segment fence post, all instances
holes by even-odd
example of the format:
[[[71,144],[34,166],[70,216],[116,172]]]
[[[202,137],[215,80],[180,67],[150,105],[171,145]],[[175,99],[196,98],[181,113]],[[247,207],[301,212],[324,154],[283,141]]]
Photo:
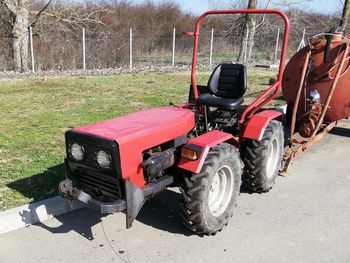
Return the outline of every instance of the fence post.
[[[305,40],[306,29],[304,29],[303,32],[302,39],[298,47],[297,51],[298,51],[303,48],[305,47],[305,43],[304,38]]]
[[[130,28],[129,39],[129,59],[130,57],[129,65],[130,71],[133,67],[133,51],[132,53],[133,49],[132,51],[133,42],[132,44],[133,38],[132,28]]]
[[[82,36],[83,40],[82,38],[83,44],[82,42],[83,46],[83,68],[85,71],[86,67],[86,53],[85,38],[85,28],[83,28],[82,31]]]
[[[172,65],[174,68],[175,64],[175,40],[176,30],[174,27],[173,32],[173,37],[172,52]]]
[[[30,44],[31,56],[32,72],[35,72],[35,67],[34,54],[33,39],[33,35],[32,28],[30,25],[29,29],[30,39]]]
[[[278,28],[276,41],[275,54],[274,59],[275,57],[275,62],[277,62],[278,51],[279,43],[280,29],[281,28]]]
[[[213,46],[213,40],[214,34],[214,30],[212,27],[211,34],[210,48],[209,63],[210,67],[212,66],[212,62]]]

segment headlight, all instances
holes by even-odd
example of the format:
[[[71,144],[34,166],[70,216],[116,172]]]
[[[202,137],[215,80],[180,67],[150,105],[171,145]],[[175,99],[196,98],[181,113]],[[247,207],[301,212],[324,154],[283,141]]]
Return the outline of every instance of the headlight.
[[[80,161],[84,159],[85,157],[85,151],[83,146],[77,143],[73,143],[70,148],[70,153],[73,159]]]
[[[103,168],[110,168],[111,164],[111,156],[106,152],[102,150],[101,150],[97,152],[96,159],[98,165]]]

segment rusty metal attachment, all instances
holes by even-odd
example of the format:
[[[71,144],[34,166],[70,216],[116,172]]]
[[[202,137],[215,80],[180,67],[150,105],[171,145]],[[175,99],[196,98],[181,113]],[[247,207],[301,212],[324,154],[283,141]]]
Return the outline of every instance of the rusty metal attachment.
[[[349,52],[349,40],[347,39],[344,43],[344,51],[339,62],[331,65],[332,71],[336,64],[337,64],[338,68],[335,75],[332,79],[328,93],[324,100],[323,105],[320,99],[320,96],[316,90],[311,91],[310,99],[305,100],[302,112],[300,109],[300,99],[303,92],[306,99],[306,88],[309,74],[312,74],[312,60],[314,48],[310,45],[308,52],[306,53],[299,84],[297,92],[294,100],[288,149],[285,153],[283,159],[284,163],[283,168],[280,172],[280,176],[288,176],[287,171],[294,158],[303,152],[309,147],[319,141],[336,125],[337,121],[325,121],[325,115],[330,110],[330,103],[337,86],[338,81],[342,75],[345,62],[349,60],[348,54]],[[296,128],[298,129],[298,133],[294,133]],[[297,123],[297,116],[299,112],[299,117]]]

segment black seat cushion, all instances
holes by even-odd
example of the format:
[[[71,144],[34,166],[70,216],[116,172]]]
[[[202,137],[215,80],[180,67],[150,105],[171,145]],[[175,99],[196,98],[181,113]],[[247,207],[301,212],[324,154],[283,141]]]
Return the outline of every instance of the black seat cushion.
[[[234,99],[243,96],[246,90],[247,84],[247,78],[246,69],[245,65],[239,64],[219,64],[214,70],[208,82],[207,86],[215,96],[222,98],[229,98]]]
[[[201,94],[197,99],[197,104],[200,105],[204,105],[218,108],[224,110],[232,111],[238,109],[243,102],[244,101],[244,97],[243,96],[236,99],[222,98],[216,97],[210,94],[206,93],[207,94]]]
[[[219,64],[214,70],[208,82],[208,86],[210,93],[201,94],[197,99],[197,104],[200,105],[210,106],[225,110],[236,110],[243,102],[243,96],[246,90],[247,84],[247,80],[246,67],[241,64]]]

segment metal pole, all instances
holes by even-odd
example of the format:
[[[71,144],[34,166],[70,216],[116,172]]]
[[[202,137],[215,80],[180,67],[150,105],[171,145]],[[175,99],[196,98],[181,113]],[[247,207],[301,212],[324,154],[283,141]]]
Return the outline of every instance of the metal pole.
[[[211,33],[211,37],[210,48],[209,63],[210,67],[212,66],[212,61],[213,45],[214,30],[212,27]]]
[[[276,43],[275,52],[275,58],[274,56],[275,59],[275,63],[277,61],[278,51],[279,43],[280,29],[281,28],[278,28],[277,35]]]
[[[33,40],[32,27],[29,27],[30,38],[30,42],[31,56],[32,67],[32,71],[35,72],[35,66],[34,55]]]
[[[305,43],[304,38],[305,40],[306,29],[304,29],[303,32],[302,39],[298,47],[297,51],[298,51],[303,48],[305,47]]]
[[[133,37],[132,28],[130,28],[130,32],[129,37],[130,35],[129,44],[130,44],[129,49],[129,54],[130,60],[129,65],[130,71],[133,67],[133,57],[132,48],[133,42],[132,44]]]
[[[84,27],[82,32],[83,36],[83,41],[82,39],[83,43],[82,43],[83,45],[83,68],[85,71],[86,67],[86,54],[85,39],[85,29]]]
[[[176,30],[174,27],[173,32],[173,38],[172,53],[172,65],[174,68],[175,64],[175,38]]]

